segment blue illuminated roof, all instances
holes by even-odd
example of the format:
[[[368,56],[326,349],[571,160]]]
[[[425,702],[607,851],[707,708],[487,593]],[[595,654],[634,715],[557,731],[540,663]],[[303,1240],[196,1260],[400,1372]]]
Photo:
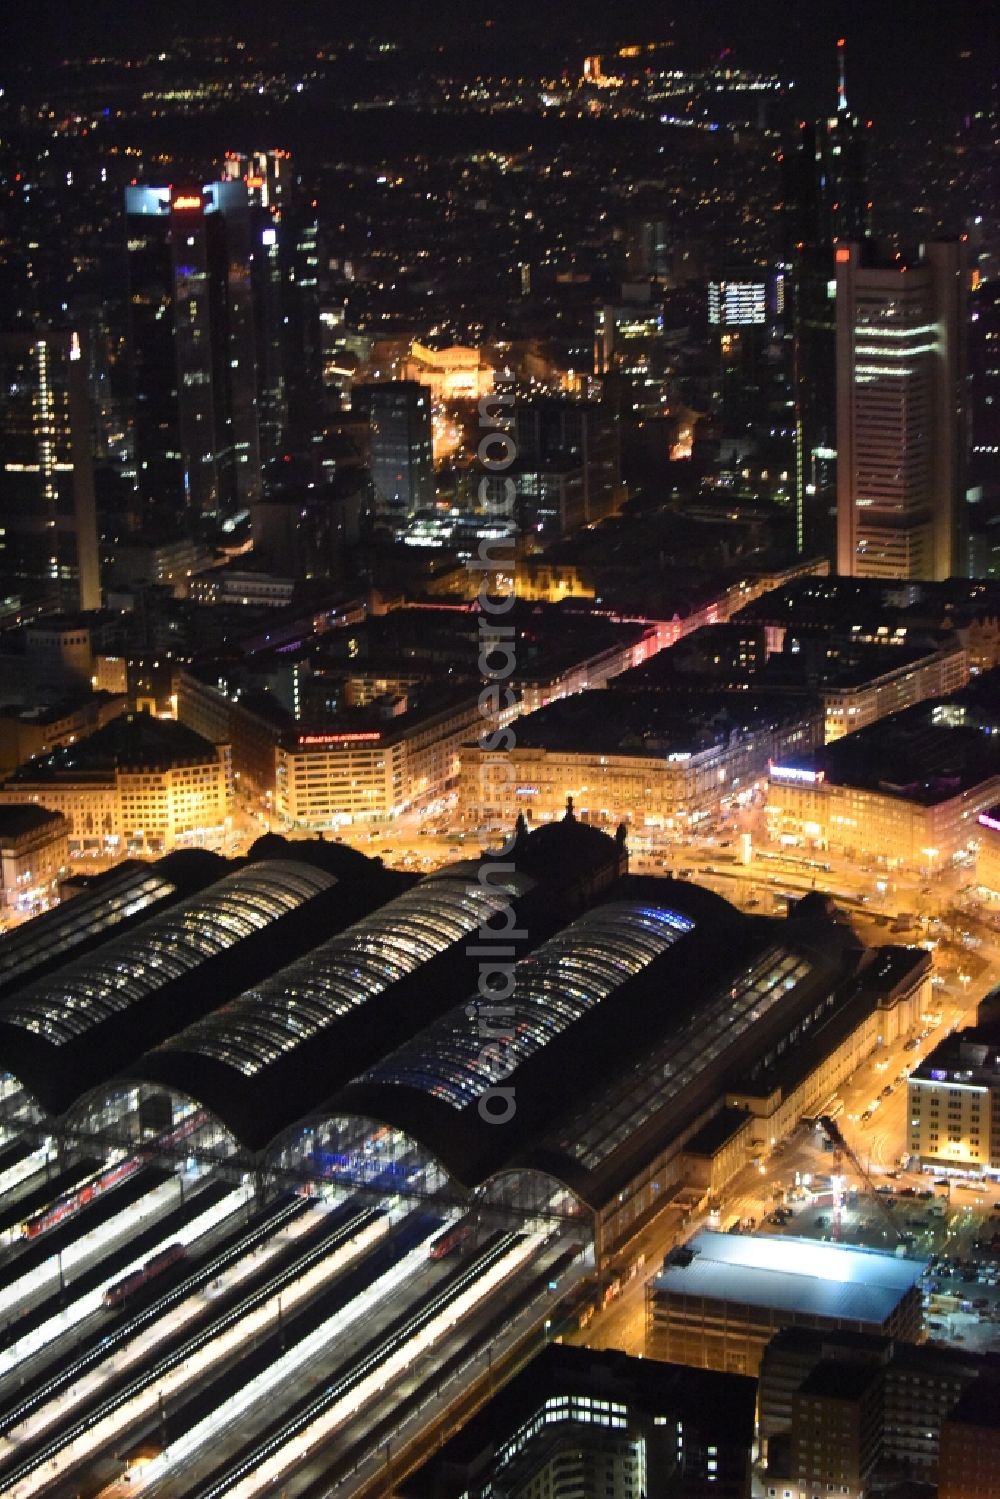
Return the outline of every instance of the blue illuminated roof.
[[[482,1097],[496,1082],[499,1056],[506,1077],[652,962],[695,925],[690,918],[678,912],[633,901],[617,901],[594,908],[515,965],[514,993],[507,1002],[512,1012],[511,1034],[495,1045],[486,1044],[475,1004],[456,1007],[359,1079],[363,1085],[396,1085],[413,1089],[460,1109]]]
[[[695,1252],[691,1263],[667,1265],[654,1281],[655,1290],[769,1308],[779,1312],[848,1319],[882,1326],[902,1299],[918,1282],[926,1262],[877,1251],[773,1235],[750,1236],[701,1231],[685,1246]]]

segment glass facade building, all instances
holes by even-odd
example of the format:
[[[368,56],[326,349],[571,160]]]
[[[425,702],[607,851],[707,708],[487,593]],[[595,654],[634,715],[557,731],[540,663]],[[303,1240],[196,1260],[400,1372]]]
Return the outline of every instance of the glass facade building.
[[[247,510],[259,496],[261,479],[251,267],[251,221],[246,185],[237,180],[189,188],[134,186],[126,189],[127,252],[137,472],[146,521],[165,527],[196,530],[203,521],[221,521]]]

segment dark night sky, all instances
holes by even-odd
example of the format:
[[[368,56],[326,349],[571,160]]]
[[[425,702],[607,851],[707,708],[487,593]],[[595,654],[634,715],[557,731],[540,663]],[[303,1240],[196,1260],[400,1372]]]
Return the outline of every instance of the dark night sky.
[[[466,43],[476,56],[485,55],[508,67],[513,57],[562,55],[575,61],[584,50],[633,39],[675,36],[687,62],[700,62],[723,46],[734,48],[734,62],[785,70],[803,90],[803,113],[832,104],[833,42],[840,33],[849,38],[849,102],[863,113],[898,120],[939,108],[952,116],[967,103],[981,102],[997,64],[998,9],[990,0],[791,0],[663,0],[605,0],[601,5],[590,0],[496,0],[496,4],[457,4],[450,0],[369,0],[353,5],[337,0],[180,0],[168,5],[140,0],[22,0],[5,21],[10,34],[6,64],[19,57],[44,70],[48,58],[94,53],[138,51],[177,34],[232,33],[280,40],[301,35],[324,42],[353,35],[410,38],[420,47],[435,39]]]

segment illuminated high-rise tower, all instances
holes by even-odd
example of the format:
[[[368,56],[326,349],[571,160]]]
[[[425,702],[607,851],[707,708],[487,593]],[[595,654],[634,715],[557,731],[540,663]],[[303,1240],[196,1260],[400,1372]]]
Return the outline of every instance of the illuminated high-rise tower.
[[[793,344],[793,397],[796,434],[796,467],[795,484],[797,545],[800,552],[833,552],[836,495],[835,246],[839,240],[862,239],[870,233],[871,207],[866,180],[869,121],[864,123],[847,106],[845,38],[838,41],[837,112],[817,122],[800,122],[797,141],[785,158],[786,250]]]
[[[147,523],[195,531],[206,523],[217,524],[249,509],[261,491],[251,274],[250,216],[246,185],[228,180],[192,188],[132,186],[126,189],[126,205],[137,474]]]
[[[377,515],[403,523],[434,501],[434,488],[431,405],[431,390],[413,381],[387,381],[356,386],[353,393],[353,409],[368,413],[370,428],[370,462]]]
[[[26,609],[96,609],[101,603],[93,466],[93,417],[80,332],[76,329],[37,329],[0,334],[0,590],[19,599]]]
[[[965,402],[966,271],[962,240],[930,242],[917,257],[881,257],[871,240],[837,247],[837,334],[838,572],[859,577],[938,580],[965,573],[965,475],[967,440]]]
[[[221,171],[226,182],[243,182],[248,194],[251,230],[251,280],[255,331],[258,417],[264,489],[278,488],[287,480],[286,457],[293,456],[310,467],[316,456],[315,443],[324,421],[321,336],[319,228],[315,202],[305,199],[288,150],[274,149],[243,154],[228,152]]]

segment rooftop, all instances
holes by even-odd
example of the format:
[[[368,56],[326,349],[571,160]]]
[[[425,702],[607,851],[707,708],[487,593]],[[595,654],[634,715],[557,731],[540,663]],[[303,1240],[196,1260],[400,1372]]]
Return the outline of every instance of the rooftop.
[[[78,776],[112,776],[116,770],[162,769],[181,764],[214,762],[218,759],[215,746],[198,734],[173,720],[155,718],[145,712],[120,716],[91,735],[48,755],[28,761],[9,777],[8,785],[53,780],[71,781]]]
[[[864,1322],[877,1326],[884,1324],[900,1301],[917,1286],[925,1262],[839,1244],[826,1244],[799,1238],[733,1235],[703,1230],[687,1243],[693,1256],[689,1264],[667,1264],[654,1281],[655,1291],[743,1303],[787,1313]]]
[[[876,790],[928,806],[943,801],[1000,774],[1000,671],[990,671],[975,679],[969,686],[949,696],[925,701],[828,744],[814,755],[793,761],[788,768],[822,772],[827,783]]]
[[[912,1082],[945,1082],[983,1087],[1000,1086],[1000,1032],[995,1025],[967,1028],[947,1036],[914,1068],[910,1078]]]
[[[422,1141],[459,1183],[482,1183],[499,1170],[518,1168],[550,1174],[591,1207],[607,1202],[662,1143],[716,1104],[727,1076],[802,1017],[825,1004],[832,989],[858,967],[858,944],[844,945],[829,921],[815,925],[746,916],[721,898],[688,882],[626,876],[583,916],[514,967],[515,1023],[500,1045],[503,1077],[517,1090],[516,1116],[500,1131],[481,1116],[478,1105],[491,1081],[491,1050],[482,1048],[475,1005],[458,1004],[327,1102],[329,1117],[375,1117]],[[575,1081],[569,1096],[562,1085],[568,1075]]]
[[[50,825],[52,831],[57,831],[58,825],[65,824],[65,819],[61,813],[40,806],[30,805],[0,805],[0,844],[9,839],[15,839],[36,831]]]
[[[211,858],[194,862],[175,854],[154,865],[131,866],[127,876],[100,886],[96,899],[83,894],[57,910],[45,933],[53,947],[62,946],[62,963],[48,964],[31,943],[9,973],[0,969],[0,1032],[5,1066],[46,1110],[59,1114],[157,1043],[270,973],[315,941],[316,930],[336,930],[398,889],[398,879],[374,860],[342,881],[327,867],[326,848],[308,842],[291,846],[304,854],[229,863]],[[221,865],[222,877],[208,881]]]
[[[726,1106],[721,1109],[685,1143],[685,1154],[711,1156],[735,1136],[744,1126],[751,1117],[748,1111],[740,1108]]]
[[[599,1351],[551,1343],[398,1489],[405,1499],[428,1499],[460,1493],[475,1473],[477,1494],[491,1470],[495,1473],[509,1460],[508,1440],[528,1422],[549,1399],[572,1396],[618,1402],[623,1419],[663,1416],[668,1411],[687,1428],[700,1430],[704,1441],[717,1441],[722,1435],[735,1446],[749,1446],[752,1439],[755,1403],[755,1382],[743,1376],[627,1356],[617,1351]]]
[[[812,1370],[797,1392],[800,1395],[856,1402],[865,1400],[870,1390],[879,1383],[882,1377],[882,1369],[874,1365],[865,1366],[855,1361],[841,1361],[831,1358],[821,1360]]]
[[[811,698],[753,692],[728,692],[717,686],[690,686],[683,680],[668,694],[614,687],[566,697],[518,720],[517,746],[650,757],[687,756],[728,745],[731,734],[760,731],[803,715],[814,702]]]
[[[984,1376],[973,1382],[966,1387],[948,1418],[949,1422],[960,1425],[987,1427],[995,1431],[1000,1427],[1000,1376]]]

